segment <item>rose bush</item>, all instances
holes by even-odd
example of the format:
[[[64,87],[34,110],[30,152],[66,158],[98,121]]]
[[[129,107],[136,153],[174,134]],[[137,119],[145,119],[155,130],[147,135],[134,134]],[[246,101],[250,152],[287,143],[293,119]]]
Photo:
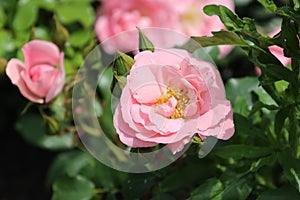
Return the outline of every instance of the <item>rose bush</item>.
[[[124,31],[135,30],[137,26],[141,28],[154,27],[167,28],[181,32],[187,35],[188,37],[193,35],[210,36],[212,31],[217,31],[221,29],[225,29],[225,27],[217,16],[206,16],[203,11],[204,6],[211,4],[220,4],[226,6],[232,10],[234,10],[234,1],[232,0],[219,1],[213,0],[203,0],[199,1],[195,0],[189,0],[185,1],[177,0],[160,0],[148,1],[131,0],[125,1],[109,0],[103,0],[99,12],[99,16],[95,23],[95,31],[100,41],[103,41]],[[138,35],[137,30],[133,32],[128,32],[128,36],[122,38],[122,40],[115,38],[110,44],[105,46],[106,50],[111,53],[115,52],[116,49],[123,51],[131,51],[138,48]],[[147,32],[147,30],[143,30],[143,31],[155,45],[161,47],[166,42],[161,39],[162,35],[151,32]],[[233,48],[228,46],[221,46],[220,49],[221,56],[225,55]],[[179,41],[175,38],[172,42],[172,45],[164,46],[164,48],[170,47],[182,44],[186,41]]]
[[[19,89],[22,95],[28,99],[34,102],[39,103],[48,103],[60,93],[64,84],[65,77],[64,64],[64,53],[60,53],[60,52],[57,46],[50,42],[39,40],[32,40],[23,46],[22,51],[24,55],[24,63],[16,58],[11,59],[7,64],[6,73],[11,80]]]
[[[228,139],[234,134],[234,129],[232,111],[230,102],[226,100],[223,83],[219,74],[212,64],[198,59],[183,50],[169,49],[171,50],[156,50],[155,52],[145,51],[138,54],[134,57],[135,62],[130,71],[118,105],[114,114],[114,124],[121,141],[125,144],[131,147],[150,147],[159,144],[166,144],[174,154],[182,150],[185,144],[187,144],[196,132],[202,139],[206,136],[213,136],[220,139]]]

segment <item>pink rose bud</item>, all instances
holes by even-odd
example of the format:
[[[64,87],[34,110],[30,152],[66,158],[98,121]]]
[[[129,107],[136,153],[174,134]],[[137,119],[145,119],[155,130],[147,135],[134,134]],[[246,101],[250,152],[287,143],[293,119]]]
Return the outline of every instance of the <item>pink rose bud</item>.
[[[186,51],[177,49],[163,49],[152,51],[144,51],[137,54],[134,58],[135,62],[130,71],[130,73],[127,77],[127,82],[122,91],[120,102],[117,107],[114,114],[114,125],[121,141],[125,144],[133,148],[150,147],[160,144],[166,144],[169,149],[175,154],[183,149],[185,144],[189,143],[196,133],[202,138],[209,136],[213,136],[219,139],[227,140],[233,135],[234,131],[233,116],[230,102],[226,99],[224,86],[219,73],[215,67],[210,63],[196,58]]]
[[[22,50],[24,57],[24,63],[19,60],[14,58],[9,61],[6,69],[6,73],[11,80],[13,84],[17,85],[22,95],[28,99],[34,102],[42,104],[43,103],[48,103],[60,93],[63,87],[65,78],[64,63],[64,53],[60,53],[60,52],[57,46],[50,42],[38,40],[32,40],[23,46]]]

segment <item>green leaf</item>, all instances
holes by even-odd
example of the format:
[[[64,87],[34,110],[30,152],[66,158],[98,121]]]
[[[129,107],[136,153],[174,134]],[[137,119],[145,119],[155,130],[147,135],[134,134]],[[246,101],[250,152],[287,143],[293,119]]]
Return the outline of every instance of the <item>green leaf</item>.
[[[47,185],[49,186],[53,184],[55,180],[64,175],[67,175],[71,177],[74,177],[81,173],[82,169],[88,165],[94,165],[94,161],[92,157],[88,154],[84,152],[79,151],[75,151],[65,152],[60,154],[55,158],[50,167],[48,171],[47,178]]]
[[[292,186],[294,186],[298,191],[300,194],[300,160],[293,157],[292,154],[292,153],[294,149],[286,149],[285,151],[280,153],[278,157],[280,165],[282,166],[285,177],[288,179]]]
[[[225,89],[227,98],[231,101],[234,112],[247,116],[249,108],[252,106],[252,99],[251,92],[259,89],[258,85],[259,85],[258,79],[255,77],[247,77],[243,78],[233,78],[228,81],[225,85]]]
[[[204,164],[200,162],[195,163],[191,165],[189,161],[187,161],[184,165],[180,166],[173,170],[171,174],[163,179],[159,184],[160,190],[163,192],[172,192],[184,187],[188,187],[189,186],[185,184],[188,183],[192,185],[202,178],[203,179],[213,176],[216,171],[214,167],[214,164],[210,162],[206,162],[205,166]],[[180,173],[180,180],[182,181],[178,181],[178,176]],[[193,174],[194,171],[197,171],[197,174]],[[205,169],[210,168],[209,172]]]
[[[278,108],[277,106],[273,105],[268,105],[263,103],[259,101],[257,101],[253,106],[249,114],[249,118],[251,116],[262,109],[263,108],[265,108],[269,110],[277,110]]]
[[[144,196],[143,195],[151,191],[151,189],[154,185],[155,184],[154,179],[155,177],[148,173],[146,174],[129,174],[128,179],[123,186],[122,191],[123,194],[126,194],[126,198],[124,198],[129,200],[133,199],[140,199]]]
[[[284,186],[284,187],[274,190],[268,190],[264,192],[258,196],[257,200],[282,200],[289,199],[293,200],[300,199],[300,195],[299,194],[295,189],[290,186]]]
[[[253,133],[257,132],[259,133],[260,131],[255,129],[255,127],[254,127],[249,119],[242,115],[237,113],[234,113],[234,118],[235,130],[235,134],[239,134],[247,140],[247,138],[251,137]]]
[[[276,113],[275,118],[275,132],[277,135],[281,135],[280,134],[283,128],[285,121],[288,117],[291,108],[290,107],[286,107],[281,109]]]
[[[4,10],[2,6],[0,6],[0,27],[1,29],[4,25],[6,20],[6,16]]]
[[[33,30],[33,33],[36,39],[37,38],[42,40],[46,40],[51,41],[50,35],[49,31],[47,27],[42,27],[44,26],[37,27],[35,26]]]
[[[151,199],[152,200],[176,200],[176,198],[171,195],[167,193],[161,193],[157,194],[155,193]]]
[[[0,56],[1,56],[5,57],[4,56],[6,53],[11,52],[14,50],[15,50],[16,46],[14,40],[13,41],[12,36],[10,32],[2,30],[0,30]]]
[[[272,154],[269,156],[261,158],[257,161],[253,163],[252,164],[250,170],[250,171],[255,172],[261,168],[261,167],[266,166],[273,166],[276,160],[277,160],[277,156],[276,154]]]
[[[62,23],[68,24],[76,22],[80,22],[83,26],[87,28],[92,26],[94,21],[94,13],[93,9],[90,5],[83,1],[75,1],[77,2],[72,2],[72,6],[68,3],[57,4],[55,10],[58,17]]]
[[[51,11],[55,9],[55,4],[56,6],[57,1],[53,0],[33,0],[34,2],[38,7],[46,9]]]
[[[238,98],[243,97],[246,99],[248,104],[251,104],[251,94],[250,96],[251,91],[252,91],[258,88],[259,83],[257,78],[255,77],[246,77],[244,78],[233,78],[228,81],[225,86],[226,91],[226,95],[229,100],[234,103]]]
[[[235,33],[230,31],[222,30],[223,31],[216,32],[212,32],[213,36],[209,37],[204,36],[202,37],[191,37],[192,39],[198,43],[203,47],[209,46],[220,45],[230,45],[244,47],[248,47],[249,45],[248,43],[241,38],[236,34]]]
[[[224,190],[222,193],[222,200],[230,200],[234,199],[241,200],[247,199],[252,190],[252,188],[248,183],[249,181],[247,177],[243,178],[239,178],[234,178],[228,181],[227,181],[223,184],[224,188]],[[239,176],[238,174],[237,176]]]
[[[299,174],[292,168],[291,167],[290,172],[294,178],[297,188],[298,192],[300,192],[300,174]]]
[[[139,49],[140,51],[144,51],[148,50],[154,52],[154,46],[153,44],[148,38],[141,30],[142,29],[136,28],[138,29],[139,37]]]
[[[275,82],[280,80],[284,80],[293,84],[293,85],[297,85],[297,77],[292,71],[287,68],[280,65],[267,64],[267,70],[265,71],[267,74],[272,80],[272,82]]]
[[[106,166],[99,162],[96,162],[94,168],[94,173],[92,179],[95,184],[109,189],[113,189],[122,182],[124,178],[127,182],[127,173],[116,171],[115,170],[111,168]]]
[[[258,0],[258,2],[259,2],[270,12],[274,13],[277,9],[277,7],[275,3],[271,0]]]
[[[224,191],[222,182],[219,180],[215,178],[213,178],[206,180],[206,181],[194,190],[192,192],[188,200],[208,200],[206,199],[215,200],[221,200],[222,198],[222,194],[221,196],[222,191]]]
[[[287,81],[281,80],[276,82],[275,81],[275,86],[277,91],[281,93],[283,92],[288,88],[289,84]]]
[[[73,32],[70,37],[70,42],[72,46],[77,47],[83,47],[89,40],[91,35],[90,31],[86,30],[80,30],[76,32]]]
[[[273,151],[271,148],[267,147],[261,147],[249,145],[240,144],[236,144],[234,145],[230,145],[222,147],[217,147],[211,152],[215,155],[224,159],[232,158],[236,160],[239,160],[244,158],[248,159],[252,159],[257,158],[271,154]]]
[[[293,0],[294,6],[294,10],[297,11],[299,10],[300,6],[300,1],[298,0]]]
[[[214,15],[218,15],[226,27],[230,30],[239,30],[242,26],[243,28],[243,21],[230,10],[227,8],[223,6],[213,5],[207,5],[209,6],[205,6],[203,10],[206,14],[210,16]]]
[[[299,29],[294,21],[290,19],[286,18],[284,18],[282,23],[281,32],[282,44],[284,48],[284,54],[286,57],[299,58],[300,54],[299,39],[297,33],[297,29]]]
[[[32,1],[28,0],[29,1],[19,1],[17,9],[14,20],[13,21],[13,26],[14,30],[18,31],[22,31],[29,28],[33,25],[36,20],[38,12],[38,8],[36,6]]]
[[[209,62],[214,63],[214,60],[217,60],[219,57],[219,48],[216,46],[207,46],[209,47],[200,48],[194,51],[193,54],[196,57],[202,60]]]
[[[64,176],[57,180],[53,185],[53,193],[52,200],[88,200],[92,198],[95,194],[95,187],[93,183],[84,177],[82,176],[70,177]]]
[[[61,136],[55,135],[49,135],[45,134],[45,132],[43,124],[44,123],[42,118],[40,115],[29,114],[22,116],[22,118],[20,118],[16,125],[16,129],[21,133],[25,140],[26,140],[30,143],[39,147],[50,150],[57,150],[70,149],[73,145],[73,133],[71,133],[65,134]]]
[[[235,178],[228,181],[226,182],[228,183],[223,183],[219,180],[215,178],[210,178],[212,179],[209,179],[202,185],[192,192],[191,197],[188,198],[191,199],[198,199],[223,200],[230,200],[235,199],[242,200],[247,199],[247,198],[253,189],[248,185],[247,180],[246,178]]]

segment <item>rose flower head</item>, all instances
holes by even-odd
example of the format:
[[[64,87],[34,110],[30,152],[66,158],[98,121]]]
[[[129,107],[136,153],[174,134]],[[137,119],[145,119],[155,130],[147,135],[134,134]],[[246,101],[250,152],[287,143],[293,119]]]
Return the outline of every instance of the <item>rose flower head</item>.
[[[63,87],[65,78],[64,63],[64,53],[61,53],[56,45],[50,42],[39,40],[32,40],[26,44],[22,47],[22,51],[24,56],[24,63],[16,58],[11,59],[7,64],[6,73],[11,80],[19,89],[22,95],[28,99],[33,102],[40,103],[40,104],[49,102],[57,96],[61,91]]]
[[[179,32],[186,35],[188,39],[191,36],[211,36],[213,31],[219,31],[226,28],[217,16],[209,16],[204,13],[203,9],[206,5],[217,4],[225,6],[234,12],[234,0],[157,0],[147,0],[143,1],[139,0],[128,0],[124,1],[114,0],[101,0],[101,5],[99,9],[98,16],[95,22],[95,31],[100,41],[102,42],[108,39],[110,40],[110,44],[104,46],[105,50],[110,53],[114,53],[116,49],[125,52],[137,49],[138,45],[137,41],[138,33],[135,29],[136,27],[143,28],[144,32],[155,45],[160,47],[169,48],[183,44],[188,40],[179,40],[175,37],[170,44],[170,39],[166,36],[156,32],[152,32],[151,29],[147,30],[146,28],[162,28]],[[224,56],[230,52],[233,47],[230,46],[223,45],[219,47],[221,56]],[[122,38],[116,36],[121,32],[126,32]]]
[[[133,148],[150,147],[160,144],[166,144],[169,149],[175,154],[183,149],[185,145],[191,141],[192,137],[196,134],[203,139],[207,136],[213,136],[219,139],[227,140],[234,134],[234,128],[232,110],[230,102],[226,100],[224,86],[221,78],[215,67],[210,63],[196,58],[184,50],[172,49],[158,49],[153,52],[149,51],[144,51],[137,54],[134,58],[134,63],[127,77],[127,81],[120,98],[120,102],[117,107],[114,114],[114,125],[121,141],[125,144]]]

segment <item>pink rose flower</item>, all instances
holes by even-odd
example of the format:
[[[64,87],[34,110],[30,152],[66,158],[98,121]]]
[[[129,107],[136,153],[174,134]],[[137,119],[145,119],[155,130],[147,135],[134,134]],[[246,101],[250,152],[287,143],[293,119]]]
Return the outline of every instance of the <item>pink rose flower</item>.
[[[110,0],[103,0],[99,12],[99,16],[95,23],[95,31],[98,37],[101,42],[118,34],[125,31],[135,30],[137,26],[141,28],[154,27],[165,28],[175,30],[187,35],[188,36],[211,36],[211,31],[218,31],[226,28],[217,16],[206,16],[203,11],[204,6],[211,4],[218,4],[226,6],[233,11],[234,9],[234,0],[228,0],[221,1],[213,0],[188,0],[184,1],[180,0],[147,0],[143,1],[137,0],[128,0],[124,1]],[[125,52],[137,49],[138,45],[138,35],[137,30],[121,37],[112,38],[110,44],[105,46],[106,51],[112,53],[117,49]],[[159,39],[162,35],[158,34],[152,36],[144,30],[145,35],[156,45],[161,47],[163,40]],[[230,46],[220,46],[220,50],[221,56],[225,56],[233,48]],[[175,39],[171,38],[168,40],[173,40],[172,46],[164,46],[164,48],[169,48],[175,45],[180,45],[187,41],[178,41]],[[169,41],[167,45],[171,45]]]
[[[137,0],[128,0],[124,1],[112,0],[103,0],[99,11],[100,15],[96,21],[95,26],[95,31],[100,41],[103,41],[117,34],[125,31],[136,30],[136,27],[150,27],[173,28],[176,21],[176,16],[174,10],[172,6],[168,1],[162,0],[147,0],[143,1]],[[127,51],[131,51],[137,49],[138,45],[138,32],[136,31],[133,33],[131,32],[121,38],[116,38],[106,49],[109,53],[114,53],[116,49],[126,52]]]
[[[145,51],[137,54],[134,58],[135,62],[127,78],[127,82],[122,91],[120,102],[117,107],[114,114],[114,125],[121,141],[125,144],[131,147],[150,147],[160,144],[166,144],[173,153],[180,152],[196,133],[202,138],[209,136],[213,136],[217,138],[227,140],[234,134],[234,128],[231,104],[225,97],[225,92],[221,77],[218,72],[212,64],[198,59],[194,57],[186,51],[182,50],[170,49],[168,50],[156,50],[155,52]]]
[[[282,65],[286,66],[291,63],[291,58],[286,57],[284,56],[284,52],[283,48],[280,47],[276,45],[273,45],[268,47],[269,51],[282,63]],[[273,37],[278,33],[279,33],[281,29],[279,27],[275,29],[270,33],[268,35],[269,37]],[[261,71],[259,67],[255,66],[255,71],[258,76],[262,75],[261,74]]]
[[[285,66],[291,63],[291,58],[285,57],[284,54],[283,48],[279,47],[280,46],[272,45],[274,46],[270,46],[269,49],[272,54]],[[281,29],[279,27],[277,28],[273,31],[270,33],[269,34],[270,37],[274,37],[277,33],[279,33]]]
[[[203,9],[205,6],[213,4],[222,5],[228,8],[234,12],[235,7],[234,0],[225,0],[221,1],[215,0],[184,0],[186,1],[178,0],[175,4],[173,0],[169,0],[171,4],[175,6],[179,14],[179,18],[178,29],[179,30],[189,36],[212,36],[212,32],[221,30],[226,28],[224,24],[221,21],[218,16],[209,16],[204,13]],[[219,46],[220,56],[223,57],[227,55],[231,51],[233,47],[229,45],[223,45]]]
[[[50,42],[38,40],[32,40],[23,46],[22,50],[24,57],[24,63],[19,60],[14,58],[9,61],[6,69],[6,73],[11,80],[19,89],[22,95],[28,99],[34,102],[39,103],[50,102],[54,98],[60,93],[62,89],[64,84],[65,74],[63,60],[64,62],[64,53],[60,53],[60,52],[57,46]]]

